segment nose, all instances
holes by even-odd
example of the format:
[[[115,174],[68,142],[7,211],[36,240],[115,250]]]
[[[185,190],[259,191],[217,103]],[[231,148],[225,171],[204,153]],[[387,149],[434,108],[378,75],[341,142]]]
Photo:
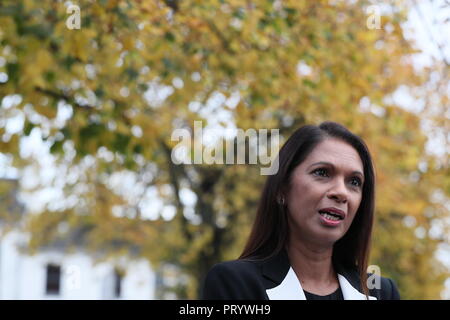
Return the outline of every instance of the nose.
[[[329,198],[337,201],[338,202],[346,203],[348,200],[348,192],[345,186],[345,182],[340,179],[336,179],[336,180],[331,189],[328,191],[327,196]]]

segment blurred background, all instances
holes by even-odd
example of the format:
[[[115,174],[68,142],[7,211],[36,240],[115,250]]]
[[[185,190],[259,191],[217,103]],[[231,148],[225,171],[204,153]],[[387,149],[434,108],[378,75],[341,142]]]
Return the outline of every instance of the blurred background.
[[[449,167],[450,109],[450,4],[448,0],[399,0],[395,1],[307,0],[96,0],[65,1],[51,0],[0,0],[0,299],[197,299],[204,276],[213,264],[238,257],[250,230],[265,177],[260,174],[260,164],[175,164],[171,155],[178,142],[171,139],[174,129],[194,130],[194,121],[202,121],[204,137],[212,147],[225,141],[236,144],[236,129],[279,129],[281,145],[298,126],[329,120],[342,123],[366,141],[374,158],[377,176],[376,217],[370,263],[379,266],[382,276],[394,278],[403,299],[450,299],[450,171]]]

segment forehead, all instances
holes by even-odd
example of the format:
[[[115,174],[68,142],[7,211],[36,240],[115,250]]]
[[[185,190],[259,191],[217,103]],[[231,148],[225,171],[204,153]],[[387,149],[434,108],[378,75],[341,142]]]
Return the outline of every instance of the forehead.
[[[330,138],[325,140],[318,144],[308,156],[302,164],[304,166],[309,166],[314,163],[319,162],[329,162],[335,166],[350,171],[358,171],[363,172],[363,165],[360,157],[357,151],[349,144],[341,140],[337,139]]]

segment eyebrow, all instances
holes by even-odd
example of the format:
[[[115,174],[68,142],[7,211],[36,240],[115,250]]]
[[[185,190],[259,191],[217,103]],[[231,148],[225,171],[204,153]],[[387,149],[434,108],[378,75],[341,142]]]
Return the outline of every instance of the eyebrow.
[[[333,167],[335,166],[333,164],[329,162],[325,162],[321,161],[322,162],[317,162],[309,166],[308,169],[312,167],[312,166],[319,165],[327,165]],[[359,171],[353,171],[352,174],[357,174],[364,178],[364,175]]]

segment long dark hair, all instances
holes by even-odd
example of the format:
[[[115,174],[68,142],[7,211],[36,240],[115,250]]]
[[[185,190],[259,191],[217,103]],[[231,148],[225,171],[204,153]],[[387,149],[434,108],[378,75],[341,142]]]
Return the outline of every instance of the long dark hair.
[[[259,203],[251,233],[244,249],[239,259],[266,259],[278,254],[285,246],[289,238],[289,234],[286,209],[279,202],[280,196],[286,191],[292,172],[312,151],[318,144],[328,138],[337,138],[351,145],[358,153],[362,161],[365,179],[363,186],[361,203],[350,227],[344,236],[335,243],[333,249],[333,262],[347,268],[357,268],[360,277],[361,287],[364,293],[368,296],[367,281],[367,267],[369,255],[374,212],[375,194],[375,174],[370,153],[363,140],[338,123],[328,121],[322,123],[318,126],[306,125],[296,130],[281,148],[278,155],[279,169],[276,174],[268,176]]]

